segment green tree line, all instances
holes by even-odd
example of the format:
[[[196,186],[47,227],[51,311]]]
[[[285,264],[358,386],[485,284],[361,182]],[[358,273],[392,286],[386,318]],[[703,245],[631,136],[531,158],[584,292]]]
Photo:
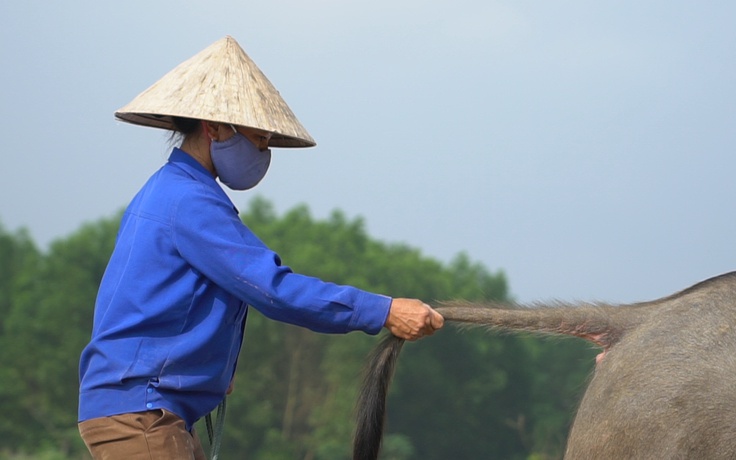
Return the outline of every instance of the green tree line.
[[[435,459],[512,459],[541,460],[560,458],[568,426],[590,371],[595,351],[576,339],[546,340],[534,337],[496,334],[478,330],[465,331],[449,326],[430,338],[405,345],[389,397],[387,430],[382,457],[386,460]],[[89,339],[96,291],[115,242],[120,213],[82,226],[70,236],[54,241],[46,251],[40,251],[26,232],[0,230],[0,458],[58,460],[88,458],[76,428],[79,354]],[[350,458],[354,405],[365,358],[379,339],[363,334],[325,335],[268,320],[251,308],[233,394],[229,398],[221,458],[333,460]],[[405,244],[389,244],[369,237],[362,218],[350,219],[337,210],[324,220],[314,219],[306,206],[298,206],[279,216],[268,201],[256,197],[242,215],[243,221],[295,271],[393,296],[420,298],[430,303],[453,298],[507,300],[510,292],[503,272],[493,273],[461,252],[450,263],[442,263]],[[204,424],[197,427],[207,448]]]

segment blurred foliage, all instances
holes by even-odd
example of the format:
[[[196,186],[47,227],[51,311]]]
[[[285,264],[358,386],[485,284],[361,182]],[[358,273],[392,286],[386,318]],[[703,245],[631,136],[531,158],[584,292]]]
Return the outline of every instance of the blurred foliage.
[[[480,330],[460,331],[450,326],[428,339],[405,345],[389,399],[389,418],[382,456],[384,460],[483,458],[548,460],[561,457],[569,423],[592,366],[594,351],[581,341],[492,334]],[[45,253],[38,250],[25,231],[10,233],[0,227],[0,428],[0,459],[37,459],[54,460],[88,458],[76,428],[78,357],[90,335],[96,290],[114,245],[120,214],[85,225],[69,237],[55,241]],[[333,460],[350,458],[353,410],[364,359],[378,339],[364,334],[324,335],[268,320],[251,308],[234,391],[230,397],[221,458]],[[503,300],[509,295],[504,273],[492,273],[463,253],[446,265],[405,244],[388,244],[370,238],[361,219],[349,219],[338,210],[325,220],[314,220],[306,206],[295,207],[280,217],[263,198],[254,198],[243,216],[243,221],[295,271],[397,297],[417,297],[429,302],[454,298]],[[196,425],[207,445],[204,425]]]

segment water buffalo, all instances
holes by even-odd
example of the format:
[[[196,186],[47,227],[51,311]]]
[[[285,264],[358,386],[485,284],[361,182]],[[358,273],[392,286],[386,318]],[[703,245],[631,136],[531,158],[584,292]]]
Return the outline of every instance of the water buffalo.
[[[709,279],[668,297],[653,301],[624,305],[611,305],[600,303],[536,303],[528,305],[494,303],[448,302],[436,307],[447,321],[506,330],[572,335],[592,341],[603,350],[596,358],[594,374],[581,401],[568,437],[565,455],[566,460],[616,459],[736,459],[736,384],[731,380],[736,378],[736,271]],[[374,351],[370,359],[358,402],[357,423],[353,447],[355,460],[372,460],[378,457],[382,437],[387,391],[403,341],[389,335]]]

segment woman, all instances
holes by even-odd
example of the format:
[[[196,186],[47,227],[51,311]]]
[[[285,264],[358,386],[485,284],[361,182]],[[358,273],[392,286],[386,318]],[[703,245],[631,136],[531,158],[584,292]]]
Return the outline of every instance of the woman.
[[[231,389],[249,304],[270,318],[329,334],[361,331],[376,335],[384,326],[396,336],[413,341],[443,327],[443,317],[417,299],[396,299],[294,273],[241,222],[237,211],[215,178],[232,189],[243,190],[254,187],[265,175],[271,160],[269,147],[311,147],[315,143],[267,79],[233,39],[227,36],[177,67],[115,114],[122,121],[175,130],[183,139],[164,166],[150,178],[129,205],[123,217],[116,245],[101,283],[96,303],[92,337],[80,359],[79,429],[94,458],[157,459],[205,458],[192,424],[215,408]]]

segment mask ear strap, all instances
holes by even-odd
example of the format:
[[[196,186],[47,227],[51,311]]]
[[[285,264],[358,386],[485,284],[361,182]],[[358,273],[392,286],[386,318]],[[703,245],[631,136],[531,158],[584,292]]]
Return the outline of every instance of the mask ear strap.
[[[202,129],[205,134],[209,144],[211,145],[211,144],[214,140],[210,135],[210,133],[208,129],[207,122],[203,120],[201,122]]]

